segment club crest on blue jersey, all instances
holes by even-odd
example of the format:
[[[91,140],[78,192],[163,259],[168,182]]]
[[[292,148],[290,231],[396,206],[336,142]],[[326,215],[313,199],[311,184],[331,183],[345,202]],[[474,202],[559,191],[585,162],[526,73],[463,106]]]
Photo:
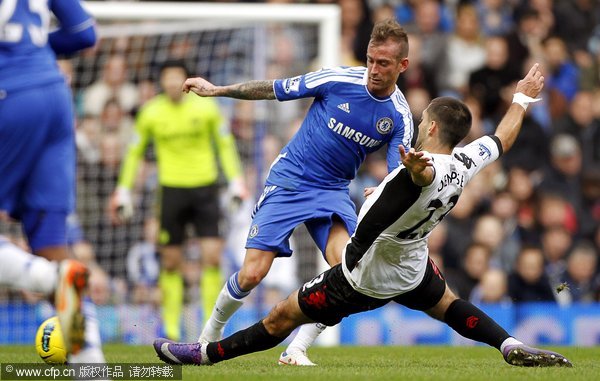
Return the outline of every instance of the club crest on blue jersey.
[[[285,93],[288,94],[292,91],[297,92],[299,91],[301,77],[299,76],[293,78],[285,79],[283,83],[283,88]]]
[[[377,131],[381,134],[388,134],[391,130],[393,126],[393,122],[391,118],[385,117],[380,119],[379,119],[376,124]]]
[[[254,224],[251,228],[249,234],[249,238],[253,238],[256,237],[259,231],[259,228],[257,224]]]

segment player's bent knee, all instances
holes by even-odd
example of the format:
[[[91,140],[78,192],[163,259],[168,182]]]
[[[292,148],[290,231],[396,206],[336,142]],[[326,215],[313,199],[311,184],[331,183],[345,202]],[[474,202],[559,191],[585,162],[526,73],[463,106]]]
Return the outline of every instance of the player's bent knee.
[[[277,253],[264,251],[256,249],[248,249],[244,262],[238,276],[238,281],[240,286],[243,291],[249,291],[258,285],[267,274]]]
[[[242,290],[248,291],[256,287],[262,280],[266,276],[266,272],[262,271],[259,269],[248,269],[246,270],[242,269],[238,275],[238,281]]]

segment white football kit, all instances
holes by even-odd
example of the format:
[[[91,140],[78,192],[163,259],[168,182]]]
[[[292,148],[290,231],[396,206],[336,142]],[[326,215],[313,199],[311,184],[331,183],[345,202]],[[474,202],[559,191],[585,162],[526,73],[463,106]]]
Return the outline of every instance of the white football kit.
[[[498,138],[492,135],[479,138],[466,146],[454,149],[451,155],[441,154],[431,154],[435,173],[433,182],[424,188],[414,184],[407,169],[402,165],[388,175],[373,194],[369,196],[359,212],[357,228],[343,254],[342,265],[344,275],[352,287],[360,293],[379,299],[392,298],[417,288],[424,276],[428,257],[427,239],[431,231],[450,211],[456,204],[463,189],[471,178],[501,155],[501,144]]]

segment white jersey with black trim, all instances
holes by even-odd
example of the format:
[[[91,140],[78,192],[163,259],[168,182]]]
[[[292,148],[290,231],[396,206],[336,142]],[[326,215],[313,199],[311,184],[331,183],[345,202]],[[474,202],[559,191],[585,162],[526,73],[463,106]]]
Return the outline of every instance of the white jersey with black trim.
[[[291,78],[275,80],[273,86],[277,100],[284,101],[313,97],[314,100],[305,117],[299,130],[283,149],[271,166],[265,185],[275,185],[287,189],[302,190],[314,188],[329,189],[346,189],[367,155],[387,145],[387,153],[388,173],[398,167],[400,160],[398,150],[398,145],[410,146],[413,133],[413,122],[409,107],[403,94],[398,88],[388,97],[378,98],[369,92],[367,86],[368,73],[366,67],[336,67],[306,74]]]
[[[502,152],[500,141],[496,136],[484,136],[463,147],[454,149],[451,155],[441,154],[432,154],[435,175],[432,183],[424,188],[414,184],[407,169],[402,165],[387,176],[372,195],[367,198],[359,213],[357,229],[351,238],[343,253],[342,264],[344,275],[355,290],[369,296],[382,299],[394,297],[412,290],[418,286],[424,276],[428,257],[427,239],[431,231],[450,211],[456,204],[463,189],[473,176],[498,158]]]

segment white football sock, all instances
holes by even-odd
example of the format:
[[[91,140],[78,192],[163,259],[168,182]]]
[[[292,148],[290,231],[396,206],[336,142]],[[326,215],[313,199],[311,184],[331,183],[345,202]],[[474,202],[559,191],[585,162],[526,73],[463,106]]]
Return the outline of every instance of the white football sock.
[[[512,337],[510,337],[503,341],[500,348],[501,353],[505,354],[504,353],[504,349],[509,345],[522,345],[523,343],[519,341]]]
[[[327,326],[318,322],[313,324],[305,324],[300,327],[298,333],[292,341],[288,346],[286,350],[287,354],[292,353],[301,352],[306,353],[308,347],[312,345],[319,335],[324,331]]]
[[[57,270],[57,263],[49,261],[46,259],[24,251],[10,242],[0,237],[0,285],[49,295],[55,290],[58,275]]]
[[[200,336],[198,339],[199,342],[206,341],[212,342],[220,340],[224,326],[230,318],[243,304],[243,299],[236,299],[229,293],[227,284],[225,284],[218,297],[210,317],[206,323]]]

